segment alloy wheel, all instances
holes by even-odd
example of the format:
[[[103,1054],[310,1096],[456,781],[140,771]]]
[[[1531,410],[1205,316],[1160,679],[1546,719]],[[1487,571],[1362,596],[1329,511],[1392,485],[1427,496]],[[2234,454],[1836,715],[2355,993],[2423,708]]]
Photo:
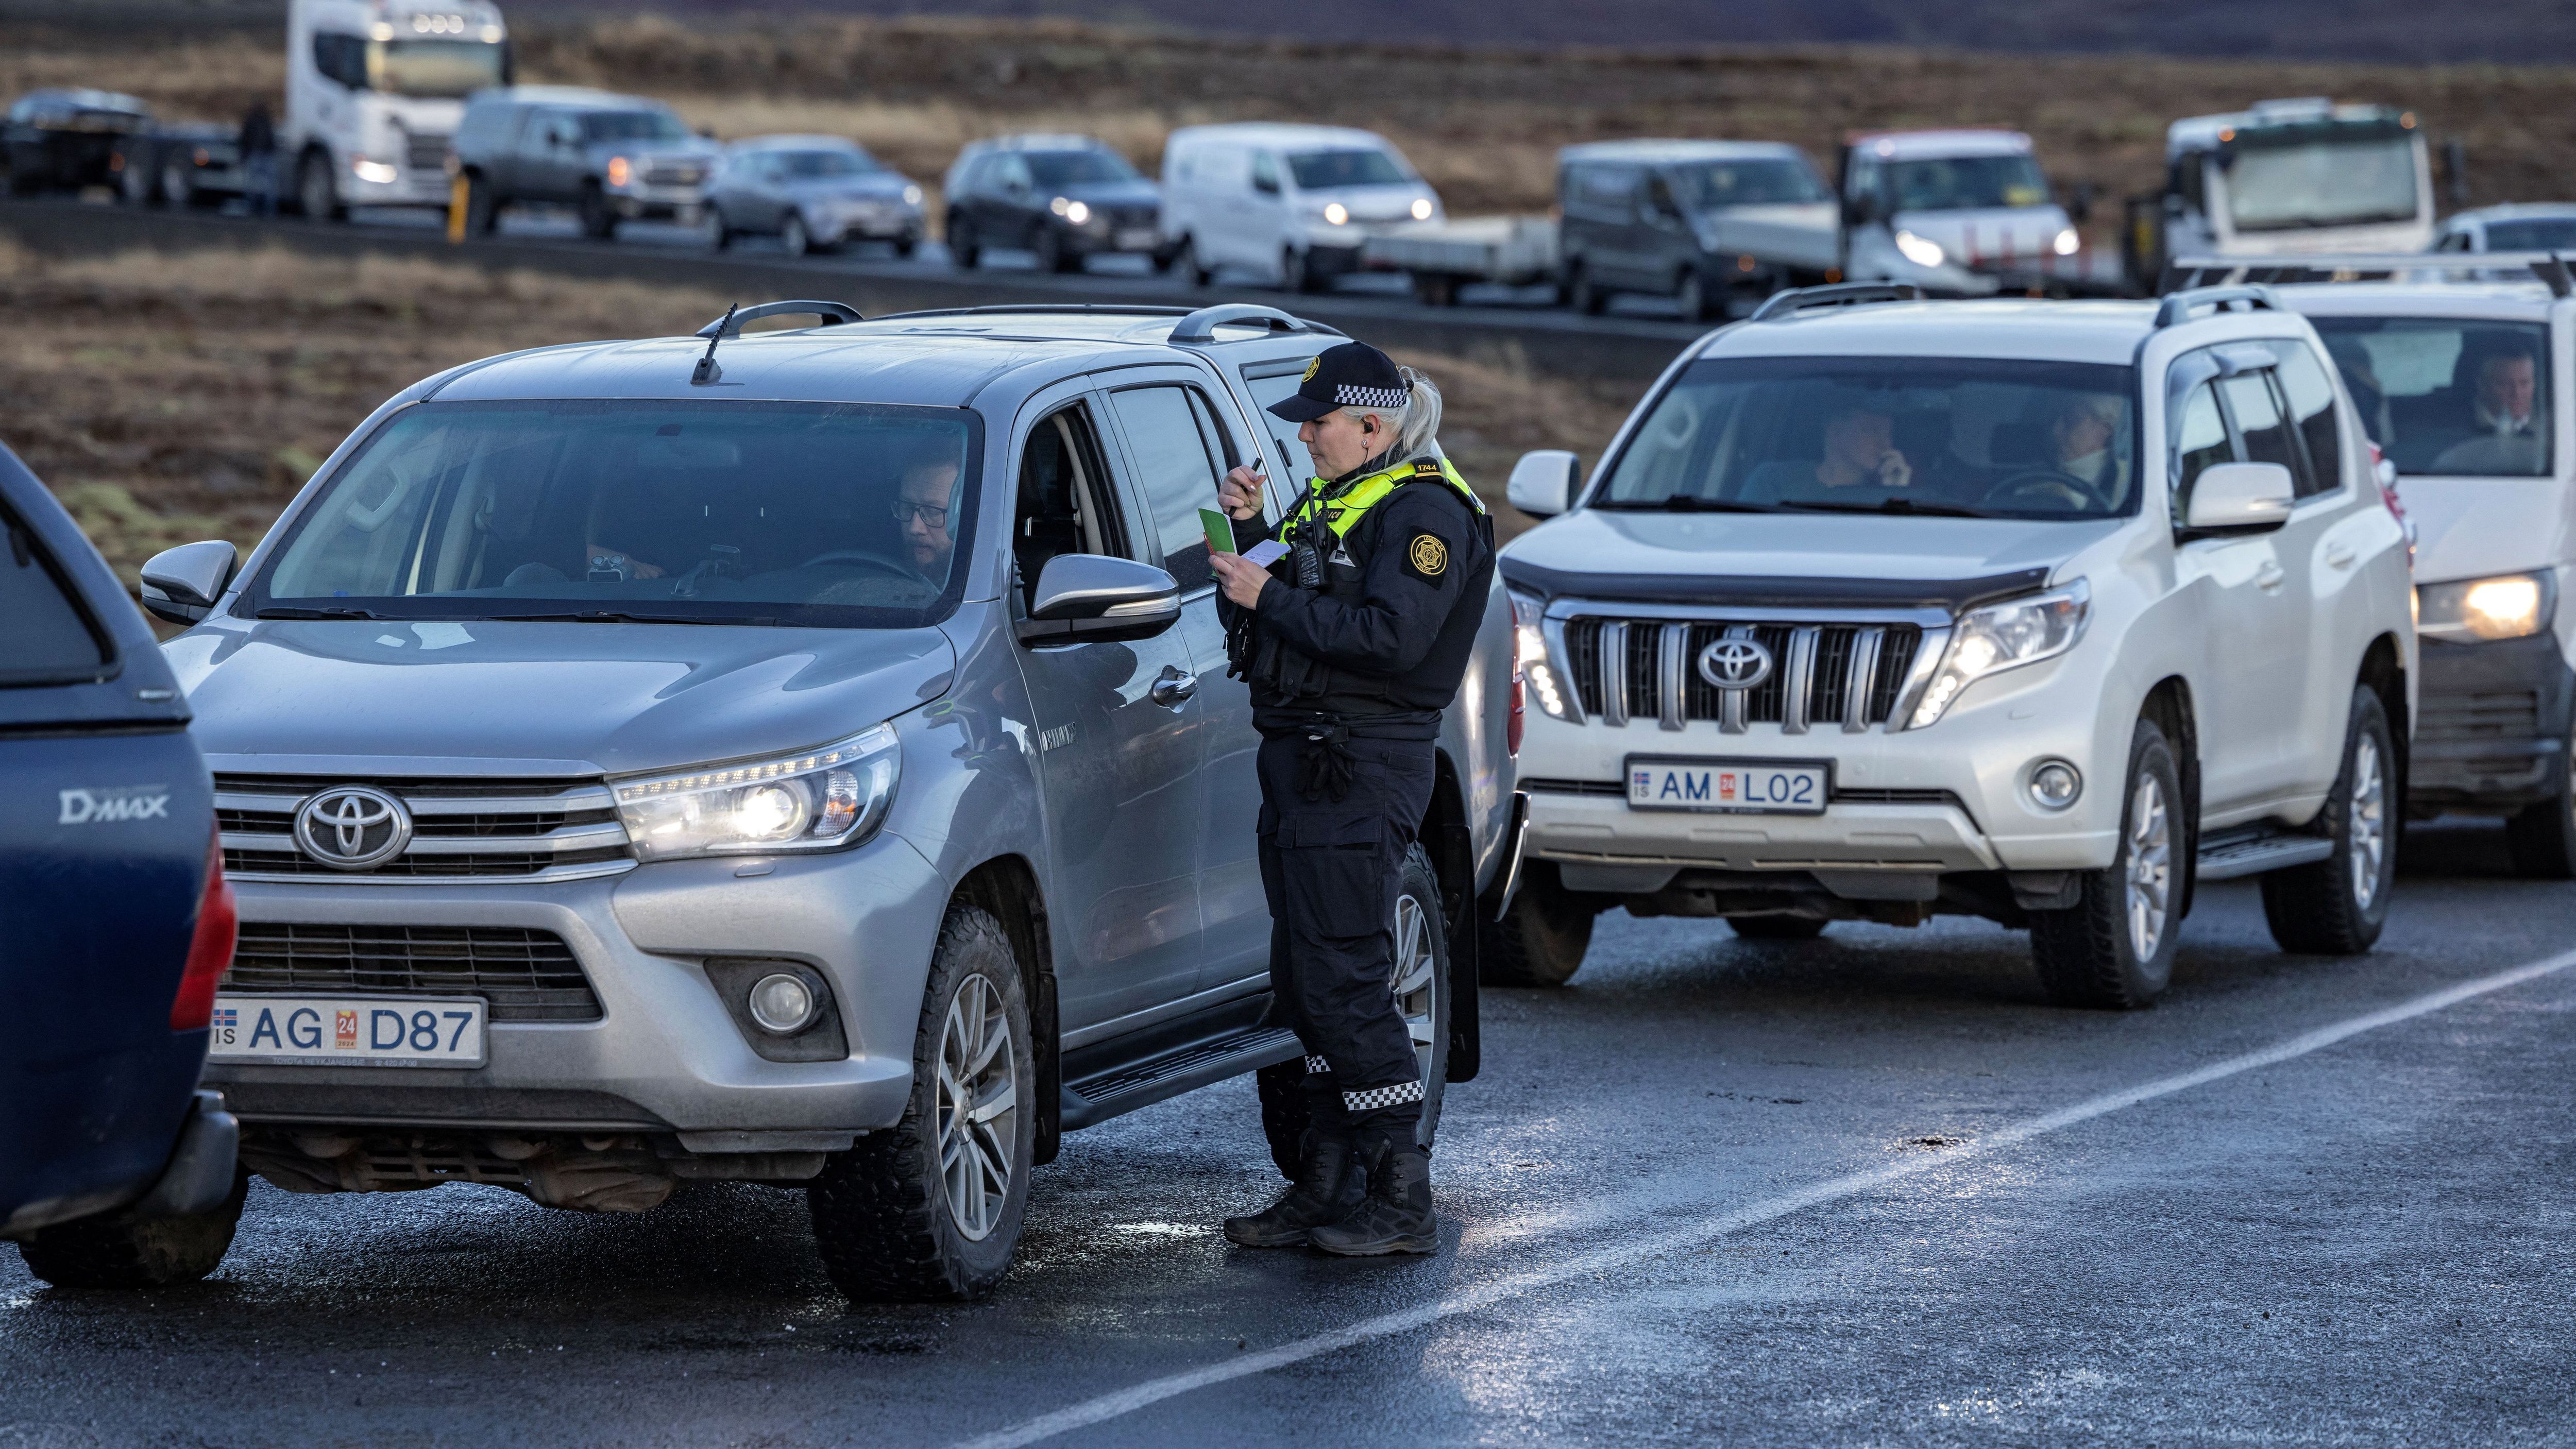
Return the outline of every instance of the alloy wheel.
[[[1016,1055],[1003,996],[986,975],[967,975],[949,1002],[940,1048],[937,1090],[938,1149],[948,1208],[955,1226],[968,1240],[979,1241],[992,1233],[1002,1217],[1015,1170]]]
[[[1394,965],[1391,982],[1393,994],[1427,1084],[1433,1061],[1437,1023],[1436,977],[1437,961],[1432,937],[1433,917],[1413,894],[1399,895],[1396,908]]]
[[[2168,926],[2171,873],[2170,825],[2161,780],[2150,772],[2139,775],[2131,798],[2125,888],[2125,912],[2133,957],[2142,962],[2153,960]]]
[[[781,245],[790,257],[802,257],[809,251],[810,237],[802,218],[791,213],[782,225]]]
[[[2350,799],[2349,839],[2354,905],[2365,913],[2371,908],[2380,887],[2387,848],[2386,777],[2381,765],[2381,754],[2375,738],[2364,732],[2357,742],[2353,760]]]

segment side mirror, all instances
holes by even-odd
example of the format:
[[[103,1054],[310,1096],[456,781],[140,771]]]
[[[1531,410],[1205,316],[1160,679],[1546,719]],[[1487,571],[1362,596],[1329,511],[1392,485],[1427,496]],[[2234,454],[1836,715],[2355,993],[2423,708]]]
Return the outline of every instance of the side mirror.
[[[238,562],[236,547],[228,541],[212,540],[181,545],[155,555],[142,566],[140,598],[145,610],[170,623],[191,624],[202,620],[228,587]]]
[[[1544,448],[1525,453],[1513,469],[1507,484],[1508,501],[1524,513],[1543,518],[1561,515],[1569,510],[1579,484],[1579,459],[1572,451]]]
[[[1846,195],[1843,200],[1842,209],[1843,220],[1847,226],[1861,226],[1869,224],[1877,219],[1876,199],[1871,193],[1863,192]]]
[[[2091,182],[2078,182],[2069,190],[2065,207],[2070,223],[2080,227],[2088,222],[2096,199],[2096,189]]]
[[[2185,517],[2186,527],[2196,532],[2260,532],[2279,528],[2286,521],[2296,498],[2290,469],[2277,463],[2224,463],[2205,468],[2193,486]]]
[[[1049,560],[1042,569],[1027,618],[1017,629],[1023,643],[1034,644],[1136,640],[1159,635],[1180,618],[1179,587],[1171,575],[1161,568],[1122,558],[1087,554],[1063,554]]]

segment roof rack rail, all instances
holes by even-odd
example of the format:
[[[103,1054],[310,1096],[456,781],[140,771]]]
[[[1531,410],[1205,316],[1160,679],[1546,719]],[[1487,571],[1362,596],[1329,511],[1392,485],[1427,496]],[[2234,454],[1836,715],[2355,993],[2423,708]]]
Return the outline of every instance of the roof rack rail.
[[[1323,333],[1343,335],[1336,329],[1298,317],[1277,308],[1261,304],[1229,303],[1209,306],[1188,313],[1174,329],[1167,340],[1173,344],[1203,344],[1216,342],[1215,329],[1226,325],[1265,325],[1268,331],[1276,333]]]
[[[2194,308],[2209,307],[2214,312],[2224,312],[2240,302],[2245,310],[2282,310],[2280,302],[2267,285],[2251,284],[2236,286],[2199,287],[2176,291],[2164,297],[2155,316],[2154,327],[2159,330],[2189,321]]]
[[[1848,283],[1786,290],[1771,295],[1751,315],[1748,321],[1786,320],[1805,310],[1829,307],[1857,306],[1875,303],[1920,300],[1923,295],[1920,287],[1909,283]]]
[[[2576,286],[2565,259],[2556,251],[2507,251],[2503,252],[2370,253],[2326,254],[2267,257],[2191,256],[2172,259],[2163,275],[2169,289],[2210,284],[2258,282],[2277,284],[2387,280],[2399,274],[2488,274],[2470,280],[2519,281],[2527,274],[2547,285],[2555,296],[2567,296]]]
[[[841,302],[809,300],[786,300],[730,309],[727,314],[697,331],[696,336],[717,340],[739,336],[745,323],[775,315],[808,315],[818,317],[823,327],[865,320],[857,310]]]
[[[1031,303],[1027,304],[991,304],[963,307],[914,310],[882,315],[879,321],[996,314],[1018,314],[1184,316],[1193,309],[1171,305],[1109,303]]]

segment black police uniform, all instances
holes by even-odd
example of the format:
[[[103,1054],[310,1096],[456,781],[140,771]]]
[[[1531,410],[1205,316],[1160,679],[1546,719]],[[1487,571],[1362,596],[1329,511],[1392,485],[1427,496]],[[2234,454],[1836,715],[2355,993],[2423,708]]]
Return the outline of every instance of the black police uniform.
[[[1424,1099],[1418,1057],[1391,991],[1394,897],[1403,862],[1430,802],[1441,713],[1455,698],[1484,615],[1494,563],[1490,519],[1440,460],[1379,457],[1337,480],[1316,480],[1277,528],[1236,523],[1239,549],[1275,534],[1292,546],[1250,612],[1222,602],[1233,671],[1248,679],[1260,734],[1259,861],[1273,919],[1273,1016],[1293,1028],[1304,1047],[1316,1160],[1299,1188],[1330,1188],[1287,1216],[1309,1219],[1358,1204],[1355,1180],[1336,1176],[1355,1152],[1412,1150]],[[1405,382],[1384,354],[1356,343],[1326,351],[1297,394],[1271,410],[1300,423],[1344,406],[1401,400]],[[1228,1222],[1229,1236],[1246,1243],[1264,1232],[1240,1219]],[[1420,1218],[1429,1223],[1427,1161],[1421,1165]],[[1295,1222],[1269,1235],[1283,1242],[1308,1240]]]

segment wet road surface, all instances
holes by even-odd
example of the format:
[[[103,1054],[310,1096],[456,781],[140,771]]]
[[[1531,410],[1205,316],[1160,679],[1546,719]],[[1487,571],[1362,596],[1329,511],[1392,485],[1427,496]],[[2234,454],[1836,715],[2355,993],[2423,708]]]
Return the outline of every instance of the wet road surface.
[[[0,1248],[0,1448],[138,1444],[944,1445],[949,1444],[2548,1444],[2576,1442],[2576,1127],[2576,888],[2511,880],[2493,829],[2419,831],[2382,949],[2354,962],[2275,953],[2250,882],[2205,889],[2166,1002],[2132,1016],[2062,1012],[2040,1003],[2021,936],[1962,920],[1919,931],[1840,925],[1812,945],[1738,943],[1716,923],[1605,917],[1585,970],[1563,991],[1487,993],[1485,1076],[1451,1092],[1435,1167],[1451,1245],[1438,1259],[1355,1263],[1229,1249],[1214,1225],[1275,1191],[1248,1082],[1226,1084],[1074,1136],[1037,1182],[1017,1269],[991,1301],[962,1307],[850,1308],[822,1278],[796,1193],[716,1185],[639,1218],[552,1213],[494,1188],[303,1198],[255,1184],[239,1240],[215,1279],[145,1296],[48,1290]]]

